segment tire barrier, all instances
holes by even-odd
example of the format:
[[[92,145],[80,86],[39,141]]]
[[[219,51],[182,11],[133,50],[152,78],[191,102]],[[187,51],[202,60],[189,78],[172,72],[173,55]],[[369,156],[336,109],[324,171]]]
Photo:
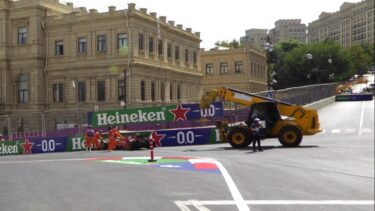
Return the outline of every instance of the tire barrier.
[[[369,101],[373,100],[373,95],[371,94],[342,94],[340,95],[336,95],[335,100],[336,102],[351,101]]]

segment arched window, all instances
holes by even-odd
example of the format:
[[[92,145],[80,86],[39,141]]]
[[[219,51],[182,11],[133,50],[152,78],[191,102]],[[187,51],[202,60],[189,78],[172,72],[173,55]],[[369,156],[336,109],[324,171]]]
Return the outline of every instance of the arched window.
[[[19,84],[18,89],[19,99],[19,103],[28,103],[29,99],[28,94],[28,75],[26,74],[21,74],[19,77]]]

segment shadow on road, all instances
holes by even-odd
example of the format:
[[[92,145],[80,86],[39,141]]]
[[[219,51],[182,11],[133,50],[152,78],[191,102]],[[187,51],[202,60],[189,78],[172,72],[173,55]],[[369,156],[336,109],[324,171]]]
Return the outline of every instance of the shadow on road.
[[[230,150],[245,151],[251,151],[247,153],[255,153],[252,149],[252,145],[247,146],[249,147],[243,148],[224,147],[220,147],[209,149],[189,149],[182,151],[185,152],[196,152],[213,151],[226,151]],[[291,148],[280,146],[262,146],[262,149],[263,151],[275,149],[275,150],[279,149],[283,149],[287,150],[288,149],[293,149]],[[316,148],[320,146],[315,145],[304,145],[306,146],[293,147],[296,148]]]

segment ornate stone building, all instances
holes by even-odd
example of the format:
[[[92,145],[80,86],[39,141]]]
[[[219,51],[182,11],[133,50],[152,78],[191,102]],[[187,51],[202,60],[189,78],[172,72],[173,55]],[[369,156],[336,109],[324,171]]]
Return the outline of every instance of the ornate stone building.
[[[108,12],[98,13],[96,9],[75,8],[72,3],[63,4],[56,0],[0,0],[0,115],[28,112],[47,111],[59,109],[79,108],[89,110],[122,108],[125,99],[126,107],[139,107],[181,102],[198,101],[202,75],[200,67],[200,32],[193,33],[191,28],[184,29],[182,25],[167,20],[166,16],[159,16],[154,12],[148,13],[146,8],[137,10],[134,4],[128,4],[128,8],[124,10],[118,10],[110,5]]]
[[[216,49],[208,51],[202,51],[201,55],[203,75],[202,85],[203,91],[205,91],[225,86],[250,92],[258,92],[267,90],[267,69],[266,56],[263,52],[255,50],[252,48],[239,48],[235,49],[228,49],[224,50]]]

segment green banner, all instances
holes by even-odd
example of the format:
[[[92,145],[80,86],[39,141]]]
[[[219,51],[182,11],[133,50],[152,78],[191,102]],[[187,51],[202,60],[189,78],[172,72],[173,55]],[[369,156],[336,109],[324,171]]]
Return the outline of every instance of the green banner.
[[[68,140],[66,151],[70,152],[71,151],[82,151],[86,149],[85,144],[85,140],[83,136],[79,137],[69,137]]]
[[[176,105],[172,105],[170,106],[152,107],[132,109],[120,110],[115,110],[96,112],[93,113],[92,121],[91,123],[93,127],[100,127],[112,125],[130,124],[143,123],[149,123],[167,121],[172,121],[176,118],[170,110],[176,109]]]
[[[0,142],[0,156],[3,155],[8,155],[23,154],[24,151],[22,145],[17,141],[3,141],[5,142]]]

